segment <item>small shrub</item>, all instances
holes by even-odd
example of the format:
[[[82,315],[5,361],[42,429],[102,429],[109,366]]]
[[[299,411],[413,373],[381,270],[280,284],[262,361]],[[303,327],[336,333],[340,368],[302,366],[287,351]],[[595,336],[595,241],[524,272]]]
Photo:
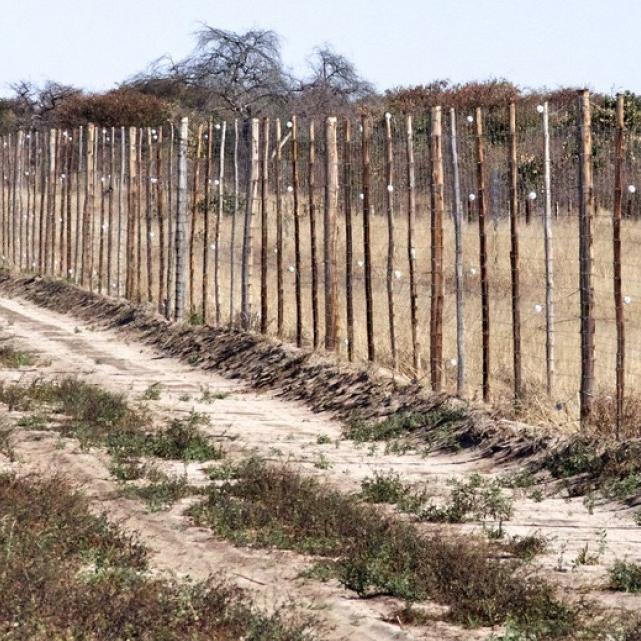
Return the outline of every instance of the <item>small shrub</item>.
[[[536,555],[544,553],[548,547],[548,542],[547,538],[540,534],[536,533],[523,537],[515,536],[505,545],[506,549],[515,556],[525,561],[531,561]]]
[[[397,473],[392,472],[386,473],[375,472],[373,478],[367,478],[362,481],[360,495],[363,500],[372,503],[386,503],[393,504],[397,503],[406,497],[411,491],[411,487],[404,484]]]
[[[0,347],[0,367],[12,369],[19,369],[23,367],[32,367],[36,362],[36,357],[31,353],[16,349],[10,345],[4,345]]]
[[[618,591],[631,592],[641,592],[641,566],[632,562],[617,560],[614,564],[609,573],[610,579],[610,589]]]
[[[327,444],[331,443],[331,441],[330,437],[325,434],[322,434],[317,437],[317,439],[316,443],[319,445]]]
[[[142,395],[142,400],[159,400],[161,393],[161,387],[160,383],[156,382],[148,386]]]
[[[168,509],[173,503],[182,498],[192,495],[202,493],[202,489],[188,484],[186,477],[180,477],[170,478],[166,477],[153,483],[140,486],[128,486],[126,489],[126,495],[136,497],[144,500],[150,510],[154,512]]]

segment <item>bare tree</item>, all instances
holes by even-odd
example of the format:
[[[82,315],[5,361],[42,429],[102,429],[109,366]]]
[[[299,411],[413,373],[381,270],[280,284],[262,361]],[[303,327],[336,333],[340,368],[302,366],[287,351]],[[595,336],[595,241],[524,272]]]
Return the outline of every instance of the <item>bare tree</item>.
[[[193,106],[202,109],[213,110],[222,108],[242,117],[251,117],[280,104],[285,105],[291,89],[292,80],[286,72],[282,63],[279,36],[271,30],[253,29],[242,34],[205,25],[197,34],[197,43],[193,52],[183,60],[176,62],[166,57],[155,62],[146,72],[131,80],[131,84],[151,91],[172,89],[175,95],[186,91]]]
[[[362,78],[357,71],[355,65],[344,56],[338,53],[328,44],[316,48],[309,60],[309,64],[311,72],[310,77],[300,83],[301,102],[309,109],[324,113],[335,112],[350,106],[356,101],[365,99],[373,95],[375,90],[372,84]]]

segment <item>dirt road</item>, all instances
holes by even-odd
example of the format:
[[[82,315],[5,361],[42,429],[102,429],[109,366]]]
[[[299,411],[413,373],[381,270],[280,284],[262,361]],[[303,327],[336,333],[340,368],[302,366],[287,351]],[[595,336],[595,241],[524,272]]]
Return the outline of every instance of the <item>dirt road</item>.
[[[340,424],[327,415],[316,414],[301,404],[284,400],[271,393],[256,393],[242,383],[193,367],[134,342],[114,330],[97,329],[68,315],[56,313],[19,299],[0,297],[0,336],[38,354],[39,365],[32,370],[1,370],[2,380],[73,375],[113,391],[125,392],[131,400],[139,400],[146,389],[157,383],[161,397],[146,402],[158,418],[183,414],[195,410],[209,416],[211,424],[202,429],[223,443],[228,453],[255,452],[269,459],[289,462],[346,490],[358,489],[361,480],[376,471],[396,470],[404,480],[427,482],[435,494],[446,491],[446,480],[478,472],[491,475],[508,473],[473,448],[454,454],[434,452],[385,453],[385,446],[358,445],[342,438]],[[0,461],[0,466],[43,471],[61,470],[85,486],[95,505],[120,523],[138,532],[152,550],[156,568],[197,577],[223,574],[256,594],[258,603],[270,608],[288,600],[315,612],[328,626],[327,639],[469,639],[486,635],[486,631],[471,632],[438,621],[429,629],[405,629],[382,620],[397,603],[387,598],[360,600],[333,581],[326,584],[296,578],[311,561],[295,553],[236,548],[213,537],[210,531],[192,526],[182,514],[187,501],[178,502],[169,512],[149,513],[139,501],[123,498],[117,484],[109,474],[106,457],[98,451],[82,451],[76,442],[44,432],[19,432],[15,444],[17,462]],[[522,535],[538,531],[551,540],[550,550],[536,561],[553,580],[617,606],[639,607],[639,597],[615,595],[599,588],[608,568],[615,559],[641,560],[641,527],[635,525],[629,509],[617,504],[597,505],[588,510],[581,499],[545,498],[539,501],[521,497],[516,500],[514,514],[507,526],[508,533]],[[186,473],[191,481],[202,482],[205,478],[199,464],[175,464],[175,472]],[[582,565],[573,563],[586,544],[591,552],[600,552],[598,565]],[[460,525],[457,530],[478,529],[478,525]]]

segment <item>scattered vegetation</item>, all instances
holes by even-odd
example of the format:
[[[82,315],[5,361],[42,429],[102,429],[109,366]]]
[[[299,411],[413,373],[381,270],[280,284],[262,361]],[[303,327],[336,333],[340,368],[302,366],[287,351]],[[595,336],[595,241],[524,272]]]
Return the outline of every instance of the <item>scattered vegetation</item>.
[[[306,641],[313,638],[309,622],[295,619],[285,611],[268,616],[255,609],[242,591],[211,580],[196,583],[157,576],[147,570],[147,551],[136,539],[89,510],[87,500],[61,478],[45,480],[1,475],[0,480],[0,592],[0,637],[17,641],[44,641],[48,639],[159,639],[166,641],[203,641],[211,639],[222,641]]]
[[[392,414],[381,420],[356,420],[347,425],[344,431],[345,437],[360,443],[370,441],[390,441],[411,435],[421,435],[432,445],[449,448],[454,448],[462,446],[455,435],[455,428],[466,418],[463,411],[444,406],[427,412],[399,412]]]
[[[467,625],[498,624],[512,617],[537,631],[541,639],[564,634],[574,624],[574,616],[570,608],[556,599],[549,585],[520,573],[520,561],[499,561],[491,556],[489,546],[481,539],[471,538],[448,541],[437,535],[423,535],[414,525],[387,517],[376,509],[285,467],[269,465],[257,459],[250,459],[227,469],[228,479],[210,487],[206,499],[190,508],[189,513],[197,524],[209,526],[219,535],[237,544],[288,549],[331,559],[336,565],[317,570],[326,576],[331,569],[345,586],[364,596],[374,594],[389,594],[411,602],[429,598],[450,606],[450,619]]]
[[[142,400],[160,400],[161,390],[162,388],[159,382],[154,382],[146,388],[142,395]]]
[[[610,587],[612,590],[629,592],[641,592],[641,566],[635,563],[622,560],[616,560],[609,573],[610,579]]]
[[[504,544],[505,549],[517,557],[525,561],[530,561],[537,555],[545,553],[548,548],[549,543],[547,538],[539,533],[536,533],[522,537],[518,536],[513,537]]]
[[[154,512],[168,509],[175,502],[185,497],[197,494],[202,493],[203,489],[189,484],[185,476],[173,477],[163,476],[165,477],[157,481],[143,485],[128,485],[124,491],[127,496],[140,498],[145,501],[150,510]]]
[[[32,353],[20,350],[17,349],[10,345],[2,345],[0,348],[0,367],[12,369],[16,369],[33,366],[36,362],[36,358]]]
[[[512,509],[512,499],[503,493],[500,479],[494,479],[488,480],[478,474],[472,474],[466,482],[451,481],[453,486],[448,503],[441,505],[429,505],[423,508],[419,514],[419,519],[436,522],[460,523],[469,520],[484,521],[489,518],[498,522],[497,538],[503,535],[502,523],[511,517]]]
[[[202,387],[201,390],[201,394],[200,401],[204,403],[211,403],[216,400],[223,400],[228,397],[228,393],[223,391],[217,391],[213,392],[207,387]]]
[[[331,439],[328,435],[324,434],[320,434],[317,438],[316,442],[318,445],[322,445],[331,443]]]

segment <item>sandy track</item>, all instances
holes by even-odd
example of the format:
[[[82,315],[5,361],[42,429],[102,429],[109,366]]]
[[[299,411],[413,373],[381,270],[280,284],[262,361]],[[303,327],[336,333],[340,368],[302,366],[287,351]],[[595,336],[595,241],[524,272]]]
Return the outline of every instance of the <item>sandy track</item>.
[[[95,329],[68,316],[42,309],[23,300],[0,297],[1,334],[40,354],[42,365],[32,372],[3,372],[4,377],[74,375],[137,399],[150,384],[160,383],[161,399],[148,403],[159,417],[194,410],[209,415],[212,424],[206,430],[224,442],[228,451],[255,451],[270,459],[287,461],[347,489],[357,489],[360,480],[374,471],[394,469],[406,480],[429,482],[436,494],[444,490],[444,479],[477,471],[490,474],[505,473],[508,469],[496,469],[495,462],[472,449],[457,454],[429,453],[385,454],[383,445],[374,449],[340,440],[341,426],[327,415],[315,414],[301,404],[277,398],[273,393],[256,393],[240,382],[203,371],[130,341],[114,330]],[[294,553],[241,550],[214,539],[208,531],[191,526],[181,514],[182,505],[176,505],[169,513],[147,514],[140,504],[117,497],[117,488],[97,453],[82,453],[70,441],[63,450],[56,450],[51,435],[38,440],[22,440],[17,447],[22,467],[63,469],[86,486],[94,500],[120,522],[139,531],[153,551],[156,567],[199,577],[224,570],[233,579],[256,592],[265,603],[273,606],[285,596],[313,608],[335,629],[327,638],[381,639],[404,638],[473,638],[470,632],[439,624],[434,631],[414,633],[380,621],[381,615],[392,607],[389,599],[358,600],[337,586],[306,582],[294,579],[307,561]],[[517,500],[508,533],[524,535],[537,530],[551,539],[550,552],[538,560],[549,575],[564,585],[584,589],[613,605],[637,608],[641,600],[597,590],[608,567],[616,557],[641,561],[641,528],[634,524],[630,510],[615,504],[597,505],[591,515],[580,499],[547,498],[537,503],[528,499]],[[588,543],[591,552],[596,552],[603,531],[607,542],[599,565],[571,567],[580,549]],[[228,395],[212,402],[203,402],[203,389]],[[185,469],[192,480],[203,479],[198,464]],[[318,445],[318,435],[326,435],[332,443]],[[471,525],[457,527],[463,531],[474,529]]]

